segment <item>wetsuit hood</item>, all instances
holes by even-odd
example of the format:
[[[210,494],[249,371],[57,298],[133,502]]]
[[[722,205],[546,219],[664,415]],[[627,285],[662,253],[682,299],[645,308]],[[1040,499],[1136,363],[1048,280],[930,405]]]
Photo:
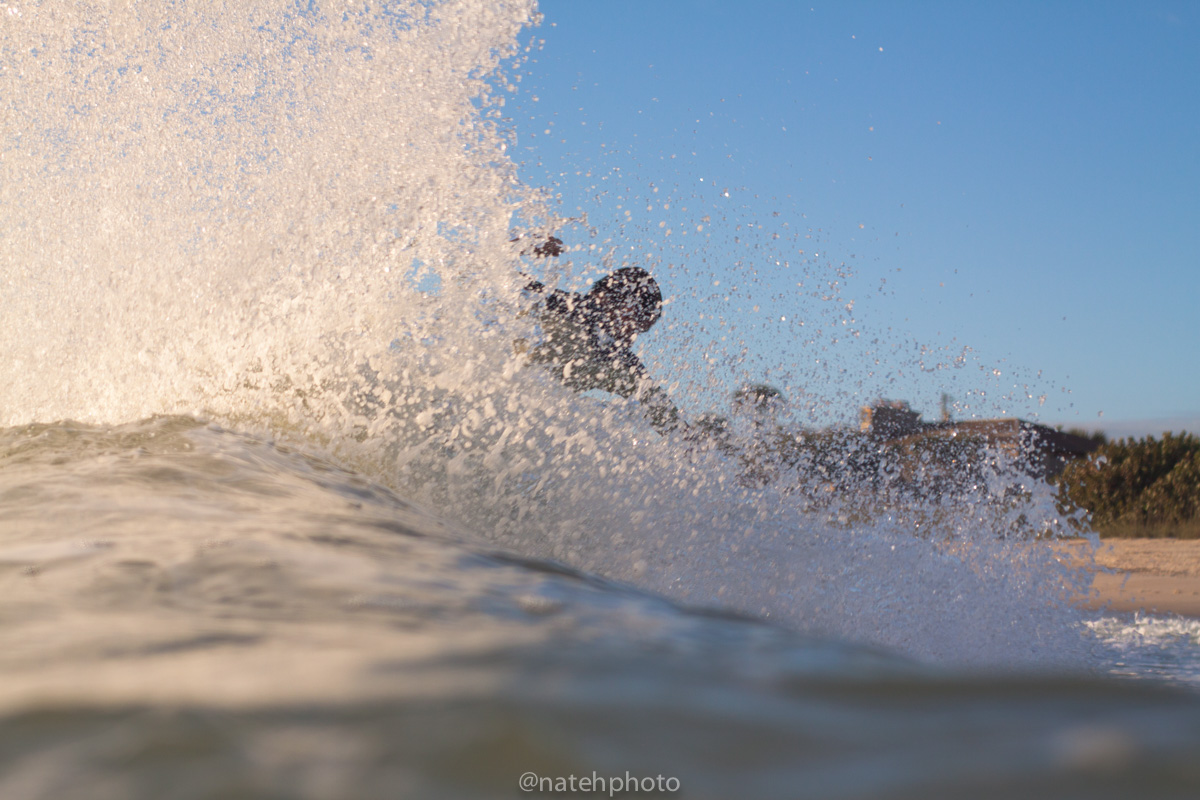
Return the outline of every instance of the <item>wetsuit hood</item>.
[[[595,314],[613,320],[604,327],[610,327],[612,333],[620,338],[632,339],[633,335],[649,330],[661,315],[663,303],[661,291],[657,283],[647,271],[639,267],[628,267],[620,269],[596,282],[585,297],[587,302]]]

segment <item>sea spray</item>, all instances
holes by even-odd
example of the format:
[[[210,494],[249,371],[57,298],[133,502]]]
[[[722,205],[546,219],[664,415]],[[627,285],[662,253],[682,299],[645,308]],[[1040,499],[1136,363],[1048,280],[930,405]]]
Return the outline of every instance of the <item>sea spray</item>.
[[[390,4],[354,8],[276,2],[235,9],[223,3],[58,4],[8,3],[2,8],[5,118],[0,184],[0,241],[4,246],[6,354],[17,363],[0,399],[5,421],[19,422],[32,416],[108,420],[213,406],[230,413],[265,402],[282,381],[305,386],[350,379],[355,366],[381,353],[405,330],[423,333],[435,313],[444,328],[476,319],[472,313],[453,314],[482,282],[504,289],[495,258],[466,255],[490,240],[507,241],[514,176],[503,156],[504,145],[481,120],[477,107],[490,101],[488,77],[514,50],[516,33],[532,14],[530,3]],[[421,301],[412,272],[432,268],[444,277],[436,313]]]
[[[557,214],[539,190],[521,185],[502,112],[519,72],[521,30],[537,20],[532,2],[323,4],[261,3],[241,10],[224,3],[85,4],[7,3],[0,5],[0,90],[5,117],[0,148],[0,282],[3,289],[0,424],[74,420],[112,424],[163,414],[191,414],[323,454],[384,484],[448,522],[520,554],[555,559],[688,602],[716,605],[937,660],[988,665],[1079,664],[1078,615],[1060,602],[1074,585],[1048,552],[1010,535],[1020,514],[1035,533],[1056,514],[1040,488],[1011,496],[1012,473],[944,500],[890,494],[886,471],[839,483],[805,462],[748,461],[752,432],[726,450],[684,431],[660,437],[631,402],[572,395],[524,362],[513,342],[531,333],[522,270],[571,286],[579,283],[590,248],[560,263],[531,264],[511,238],[544,235]],[[675,320],[676,345],[685,347],[698,328]],[[610,247],[605,257],[615,267],[640,256]],[[823,295],[844,306],[835,280]]]

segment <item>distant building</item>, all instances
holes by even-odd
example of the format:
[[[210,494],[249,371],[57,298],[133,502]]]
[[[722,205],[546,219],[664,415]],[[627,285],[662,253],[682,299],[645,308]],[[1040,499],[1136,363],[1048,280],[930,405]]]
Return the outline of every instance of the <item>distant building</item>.
[[[1059,474],[1070,461],[1085,456],[1098,448],[1099,441],[1055,430],[1042,425],[1014,418],[1006,419],[924,422],[919,413],[912,410],[905,401],[880,401],[870,407],[863,407],[860,418],[863,432],[878,440],[902,446],[909,446],[929,439],[976,441],[1007,456],[1025,472],[1036,477],[1048,478]]]
[[[884,440],[900,438],[919,431],[927,424],[921,421],[919,412],[913,411],[906,401],[891,401],[881,400],[872,406],[862,408],[860,415],[860,427],[863,432]]]

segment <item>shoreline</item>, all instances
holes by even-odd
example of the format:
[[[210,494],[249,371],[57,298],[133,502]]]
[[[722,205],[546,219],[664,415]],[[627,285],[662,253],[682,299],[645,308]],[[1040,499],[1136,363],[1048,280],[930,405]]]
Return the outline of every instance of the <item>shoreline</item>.
[[[1158,539],[1104,539],[1094,552],[1095,573],[1089,596],[1075,599],[1081,608],[1122,613],[1137,612],[1160,615],[1169,614],[1200,618],[1200,540]],[[1064,543],[1069,552],[1078,553],[1090,545],[1085,541]]]

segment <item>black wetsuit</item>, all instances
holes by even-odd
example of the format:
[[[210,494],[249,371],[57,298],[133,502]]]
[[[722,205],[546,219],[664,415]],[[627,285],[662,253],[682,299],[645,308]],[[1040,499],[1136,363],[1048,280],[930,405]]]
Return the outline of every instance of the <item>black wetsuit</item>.
[[[645,408],[649,420],[660,431],[672,430],[680,425],[678,412],[664,390],[652,384],[643,364],[630,347],[607,333],[601,324],[602,313],[590,306],[587,296],[560,290],[549,291],[541,283],[534,281],[527,285],[526,290],[543,296],[533,309],[541,324],[543,336],[539,343],[525,350],[531,362],[543,366],[567,387],[577,391],[600,389],[626,398],[635,397]]]

